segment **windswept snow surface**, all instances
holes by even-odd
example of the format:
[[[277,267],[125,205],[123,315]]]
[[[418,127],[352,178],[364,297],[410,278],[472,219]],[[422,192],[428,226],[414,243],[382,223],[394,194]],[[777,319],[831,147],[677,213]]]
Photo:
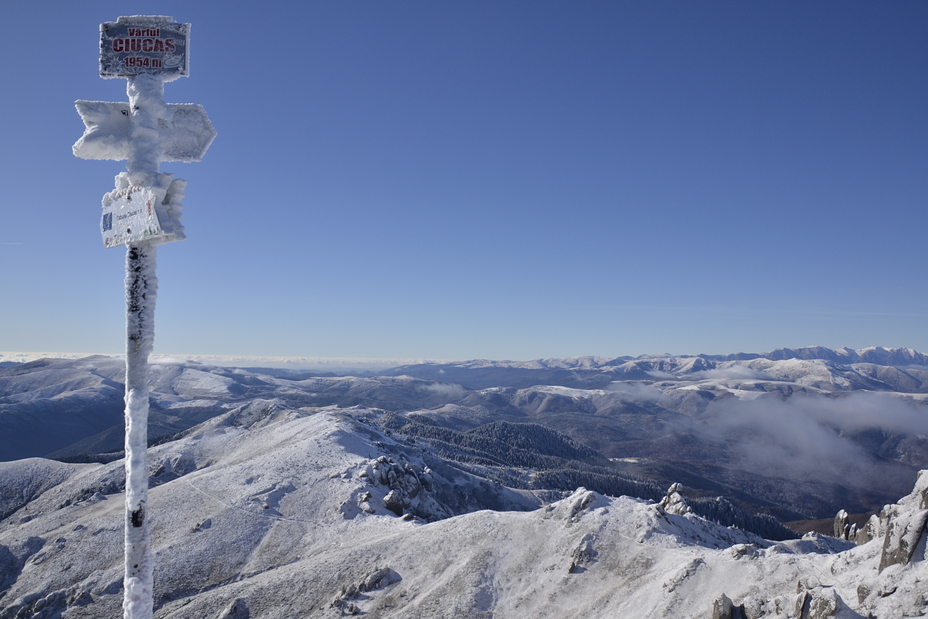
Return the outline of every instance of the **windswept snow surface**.
[[[825,536],[775,543],[703,520],[687,512],[627,497],[607,497],[582,489],[550,504],[528,491],[514,491],[464,472],[386,436],[367,421],[377,410],[290,409],[273,401],[255,401],[192,428],[183,438],[150,449],[152,543],[156,553],[155,618],[223,618],[340,617],[348,614],[409,619],[468,618],[710,617],[722,594],[745,609],[747,617],[796,617],[796,604],[833,609],[836,618],[922,616],[926,612],[924,584],[928,579],[923,536],[911,562],[880,569],[882,538],[857,546]],[[0,521],[0,618],[33,617],[108,619],[119,615],[122,596],[122,465],[63,465],[31,460],[0,464],[0,488],[19,487],[26,503]],[[926,490],[919,488],[898,507],[916,516]],[[389,507],[398,494],[408,502],[404,510]]]

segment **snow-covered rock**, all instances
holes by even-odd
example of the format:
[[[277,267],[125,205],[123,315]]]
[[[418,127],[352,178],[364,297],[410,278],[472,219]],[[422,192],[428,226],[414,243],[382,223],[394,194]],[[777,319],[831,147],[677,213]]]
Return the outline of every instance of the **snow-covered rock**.
[[[913,492],[886,511],[887,521],[883,532],[884,541],[880,561],[880,571],[894,565],[904,565],[916,561],[926,560],[925,551],[926,525],[928,521],[928,470],[922,470]]]
[[[692,511],[680,492],[681,488],[680,484],[674,483],[668,490],[666,495],[658,504],[659,509],[669,514],[684,515]]]

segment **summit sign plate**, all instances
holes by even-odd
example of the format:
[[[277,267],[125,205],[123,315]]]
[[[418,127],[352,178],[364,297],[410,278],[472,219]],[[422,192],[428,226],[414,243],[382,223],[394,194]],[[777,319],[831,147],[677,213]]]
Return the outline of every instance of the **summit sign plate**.
[[[156,21],[135,21],[121,18],[116,22],[105,22],[101,24],[100,57],[100,76],[106,78],[129,77],[142,74],[162,75],[168,81],[189,75],[189,52],[188,48],[190,24]]]

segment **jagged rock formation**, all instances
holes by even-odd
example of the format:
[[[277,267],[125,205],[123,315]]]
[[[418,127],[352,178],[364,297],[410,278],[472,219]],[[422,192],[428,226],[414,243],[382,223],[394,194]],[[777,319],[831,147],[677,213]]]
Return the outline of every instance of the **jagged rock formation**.
[[[797,538],[796,534],[770,515],[764,514],[751,514],[738,507],[723,497],[718,497],[711,499],[702,497],[688,500],[683,497],[683,484],[673,483],[658,504],[659,511],[681,515],[693,513],[724,526],[731,526],[760,535],[765,538],[780,541]]]
[[[742,604],[736,606],[728,596],[723,593],[713,602],[711,619],[746,619],[744,605]]]
[[[361,478],[387,489],[382,501],[383,507],[401,517],[404,513],[417,515],[431,520],[433,515],[425,510],[429,499],[424,495],[432,489],[432,474],[426,465],[417,472],[415,466],[408,462],[397,463],[393,458],[382,456],[370,462],[366,470],[359,474]],[[376,513],[371,504],[372,496],[369,491],[359,495],[359,506],[369,513]]]
[[[850,540],[855,540],[857,535],[856,526],[848,524],[848,513],[842,509],[836,515],[833,528],[835,537],[839,539]]]
[[[816,586],[811,588],[805,588],[805,584],[801,580],[798,586],[799,592],[796,599],[795,608],[795,619],[829,619],[837,616],[838,611],[848,608],[840,597],[835,591],[833,587]]]
[[[887,510],[887,524],[881,527],[884,539],[879,568],[881,572],[890,566],[909,563],[914,560],[925,561],[926,520],[928,522],[928,470],[920,472],[914,492]]]
[[[402,577],[395,571],[387,566],[376,570],[357,583],[349,583],[342,586],[339,593],[332,602],[330,606],[339,609],[343,615],[355,615],[362,614],[361,609],[356,602],[367,593],[385,588],[401,581]]]
[[[684,515],[692,511],[680,492],[683,487],[678,483],[671,485],[663,499],[658,504],[658,509],[666,513],[680,515]]]
[[[928,560],[926,553],[928,510],[928,470],[922,470],[913,491],[893,505],[886,505],[879,516],[874,516],[860,529],[848,524],[848,514],[843,510],[839,511],[834,522],[835,538],[856,542],[857,548],[838,555],[829,568],[832,583],[824,584],[815,573],[804,574],[797,581],[795,596],[788,617],[798,619],[848,619],[863,617],[906,617],[925,616],[928,611],[928,593],[922,591]],[[738,606],[724,593],[712,603],[711,619],[744,619],[779,618],[786,616],[782,599],[773,598],[762,601],[750,597],[747,605]],[[855,554],[859,564],[853,581],[841,583],[842,576],[847,576]]]
[[[915,488],[912,493],[895,504],[884,506],[879,515],[871,516],[866,525],[858,529],[852,524],[847,523],[848,515],[845,510],[840,510],[835,517],[834,527],[835,537],[855,542],[860,546],[880,537],[883,541],[879,570],[882,571],[892,565],[906,564],[916,559],[924,559],[928,520],[928,471],[924,470],[919,473]]]

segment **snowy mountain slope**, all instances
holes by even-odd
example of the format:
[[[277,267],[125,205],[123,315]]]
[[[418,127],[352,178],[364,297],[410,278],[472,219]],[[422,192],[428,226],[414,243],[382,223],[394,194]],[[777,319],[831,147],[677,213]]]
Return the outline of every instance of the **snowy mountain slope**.
[[[156,618],[220,618],[339,617],[349,614],[388,618],[724,617],[713,610],[743,606],[747,617],[794,617],[805,604],[810,617],[920,616],[927,612],[922,584],[927,579],[924,534],[909,527],[910,558],[879,570],[884,559],[900,547],[891,525],[914,522],[928,507],[928,473],[885,523],[878,524],[874,539],[860,546],[821,536],[776,544],[693,516],[674,491],[659,505],[625,497],[610,498],[582,489],[549,505],[532,493],[512,491],[430,457],[386,436],[367,420],[378,411],[294,410],[274,401],[255,401],[198,425],[180,439],[151,448],[151,521],[156,558]],[[0,619],[23,617],[103,619],[118,616],[121,602],[122,502],[118,465],[70,465],[28,460],[0,464],[0,488],[30,486],[25,504],[0,522]],[[42,485],[50,466],[66,471]]]
[[[0,369],[0,461],[35,456],[71,457],[120,451],[123,445],[124,378],[126,362],[117,358],[97,356],[76,360],[41,360]],[[151,366],[151,409],[149,415],[149,438],[154,440],[173,435],[241,403],[255,399],[276,398],[292,406],[365,405],[399,409],[445,403],[449,388],[407,377],[362,378],[337,377],[290,380],[234,368],[220,368],[188,363],[158,363]]]
[[[114,425],[123,423],[123,387],[110,371],[100,372],[96,363],[90,359],[78,361],[45,360],[0,369],[0,453],[4,459],[13,459],[35,455],[44,455],[75,441],[75,437],[82,438],[101,432]],[[115,360],[105,359],[106,369],[113,369]]]
[[[502,489],[446,466],[436,472],[397,453],[397,459],[372,439],[384,446],[390,439],[368,429],[368,440],[358,435],[358,424],[351,424],[332,414],[309,414],[283,409],[275,403],[256,402],[202,424],[184,438],[152,449],[150,458],[152,477],[151,507],[154,544],[160,553],[172,554],[179,563],[158,574],[174,596],[189,594],[190,583],[197,583],[197,589],[263,570],[265,552],[271,554],[273,566],[289,562],[319,544],[328,544],[344,531],[335,530],[337,523],[349,528],[359,515],[371,512],[393,520],[390,492],[409,501],[408,509],[425,517],[442,518],[483,508],[526,509],[541,505],[533,494]],[[70,588],[76,581],[107,598],[106,589],[121,578],[121,489],[125,486],[120,461],[107,465],[69,465],[73,482],[49,484],[28,494],[26,503],[0,524],[0,544],[22,569],[12,590],[3,594],[0,605],[37,588]],[[34,485],[46,475],[47,461],[25,460],[0,465],[0,487]],[[308,538],[304,549],[290,537],[295,530]],[[386,484],[374,476],[383,470]],[[397,470],[405,476],[398,482]]]
[[[928,366],[893,366],[859,362],[864,357],[919,362],[920,354],[907,349],[855,351],[811,348],[757,355],[622,358],[606,359],[592,357],[512,363],[487,361],[409,366],[385,376],[320,376],[302,372],[215,367],[189,362],[163,362],[153,365],[149,438],[159,443],[202,421],[256,400],[275,400],[290,408],[338,406],[375,408],[462,433],[495,423],[536,424],[551,428],[613,460],[611,475],[637,478],[663,488],[681,480],[692,497],[726,497],[748,511],[770,513],[783,520],[827,518],[843,507],[855,514],[874,511],[909,490],[919,469],[928,466],[928,415],[926,411]],[[93,356],[82,360],[47,360],[0,369],[0,460],[49,455],[79,461],[108,461],[119,457],[123,441],[122,360]],[[470,371],[492,387],[468,389]],[[605,492],[612,484],[590,486]],[[426,378],[425,374],[442,377],[440,382]]]

